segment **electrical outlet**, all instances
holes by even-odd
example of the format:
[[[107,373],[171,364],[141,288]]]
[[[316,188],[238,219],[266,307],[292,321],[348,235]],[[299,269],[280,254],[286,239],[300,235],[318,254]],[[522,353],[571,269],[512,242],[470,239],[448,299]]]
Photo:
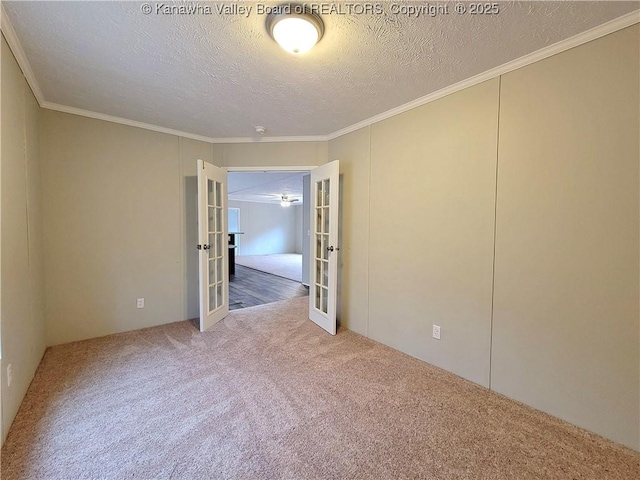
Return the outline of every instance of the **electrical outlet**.
[[[136,305],[138,309],[144,308],[145,304],[145,299],[143,298],[139,298],[137,299],[137,303]]]
[[[7,386],[10,387],[12,382],[12,366],[10,363],[7,367]]]
[[[441,327],[437,325],[433,325],[433,332],[432,334],[434,339],[436,339],[440,340],[441,338]]]

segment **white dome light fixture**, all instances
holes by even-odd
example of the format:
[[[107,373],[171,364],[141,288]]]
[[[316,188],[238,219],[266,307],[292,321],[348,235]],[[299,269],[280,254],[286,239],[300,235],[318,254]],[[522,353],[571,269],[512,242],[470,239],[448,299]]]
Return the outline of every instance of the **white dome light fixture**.
[[[274,40],[285,50],[290,53],[298,55],[306,53],[314,47],[317,42],[321,39],[324,32],[324,25],[320,16],[315,13],[305,5],[297,4],[285,4],[274,8],[271,14],[268,15],[266,26],[269,33]]]

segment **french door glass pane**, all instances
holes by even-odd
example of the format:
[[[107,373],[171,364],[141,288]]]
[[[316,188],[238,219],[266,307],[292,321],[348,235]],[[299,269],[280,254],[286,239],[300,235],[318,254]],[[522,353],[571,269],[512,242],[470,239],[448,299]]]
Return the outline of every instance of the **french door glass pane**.
[[[329,266],[328,262],[324,261],[322,263],[322,285],[326,287],[328,287],[328,277],[329,277],[328,273]]]
[[[216,277],[218,282],[224,281],[223,280],[223,267],[222,269],[223,264],[222,259],[218,259],[216,262]]]
[[[329,239],[328,233],[327,235],[322,235],[323,239],[322,252],[322,257],[324,260],[328,260],[329,250],[328,251],[329,243],[328,245]]]
[[[216,290],[216,286],[214,285],[211,287],[209,287],[209,312],[213,312],[216,308],[216,298],[215,294]]]
[[[222,252],[223,244],[222,233],[218,233],[217,235],[216,233],[216,256],[218,257],[222,257]]]
[[[209,276],[208,274],[208,279],[209,285],[212,285],[216,283],[215,272],[215,266],[216,260],[214,259],[209,259],[208,262],[209,267],[208,270]]]
[[[323,192],[324,196],[323,206],[328,206],[330,203],[329,199],[330,191],[330,186],[329,179],[325,179],[324,182]]]
[[[325,207],[323,213],[323,233],[329,233],[329,207]]]
[[[213,258],[215,257],[213,248],[215,241],[215,234],[211,233],[208,236],[208,243],[210,246],[208,250],[208,256],[209,258]]]
[[[215,232],[215,208],[213,207],[208,207],[208,227],[207,225],[208,232]]]
[[[320,310],[324,313],[326,314],[328,310],[328,289],[326,288],[322,288],[321,302],[321,306]]]
[[[317,208],[316,211],[316,230],[317,232],[321,232],[322,230],[322,210],[321,208]]]
[[[223,298],[222,293],[223,287],[221,283],[219,283],[216,288],[216,292],[217,306],[222,306],[223,302]]]
[[[322,262],[320,261],[316,261],[316,272],[315,283],[320,284],[321,282]]]
[[[216,186],[215,201],[215,205],[219,208],[222,204],[222,186],[220,182],[215,182]]]
[[[213,205],[214,185],[214,181],[208,178],[207,183],[207,205]]]

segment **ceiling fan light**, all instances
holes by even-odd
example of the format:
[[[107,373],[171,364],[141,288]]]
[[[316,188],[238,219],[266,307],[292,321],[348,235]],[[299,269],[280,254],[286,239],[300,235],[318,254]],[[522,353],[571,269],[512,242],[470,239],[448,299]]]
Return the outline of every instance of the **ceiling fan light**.
[[[267,29],[274,40],[285,50],[293,54],[303,54],[312,49],[322,36],[324,29],[323,22],[319,16],[309,11],[304,7],[300,5],[295,5],[294,13],[275,13],[270,15],[267,19]]]

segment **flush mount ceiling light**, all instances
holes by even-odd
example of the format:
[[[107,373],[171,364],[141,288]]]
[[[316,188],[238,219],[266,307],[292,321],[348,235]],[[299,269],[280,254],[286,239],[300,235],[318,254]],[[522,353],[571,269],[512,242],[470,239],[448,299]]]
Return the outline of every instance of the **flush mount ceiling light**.
[[[266,26],[269,33],[274,40],[285,50],[293,54],[302,54],[309,51],[321,38],[324,32],[324,26],[321,17],[315,13],[306,5],[294,4],[285,4],[274,8],[272,12],[268,15]]]

